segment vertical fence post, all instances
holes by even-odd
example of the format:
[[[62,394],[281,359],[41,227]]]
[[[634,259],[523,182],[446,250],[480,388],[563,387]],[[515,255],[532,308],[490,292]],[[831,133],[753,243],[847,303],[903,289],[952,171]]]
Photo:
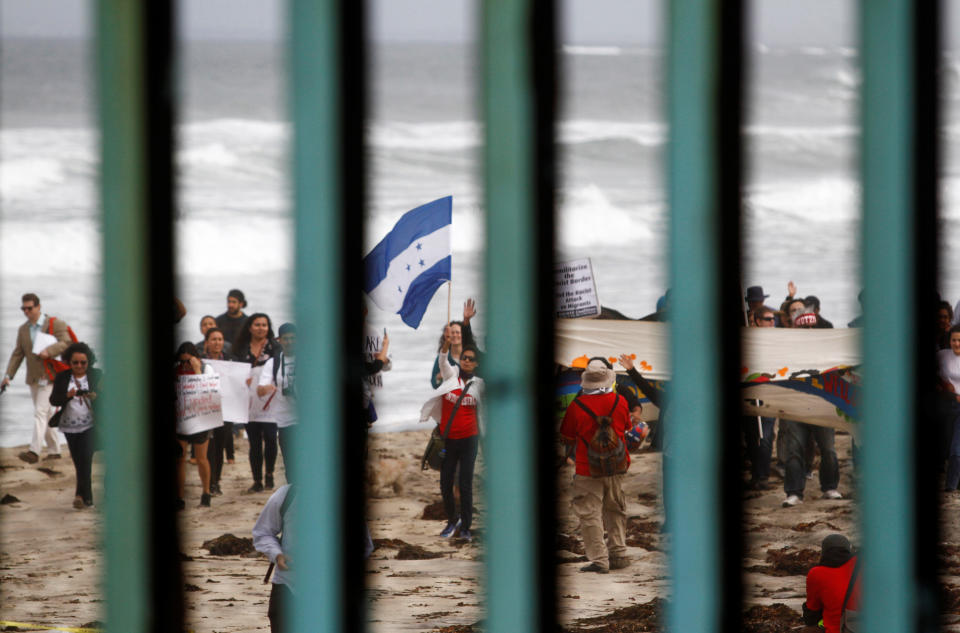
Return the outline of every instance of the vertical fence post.
[[[108,627],[114,631],[167,631],[183,629],[182,587],[173,492],[174,465],[167,452],[172,440],[173,406],[170,397],[170,372],[166,354],[173,350],[173,218],[172,122],[173,118],[172,7],[168,0],[147,3],[101,0],[96,4],[98,53],[99,113],[101,129],[101,198],[104,254],[103,269],[104,332],[102,354],[105,376],[102,398],[97,400],[98,436],[103,445],[106,465],[104,544],[106,549],[105,582]]]
[[[923,409],[939,396],[932,392],[932,344],[919,336],[935,313],[936,244],[937,168],[937,71],[940,61],[937,31],[938,2],[885,1],[860,3],[863,71],[861,160],[863,181],[864,338],[863,476],[864,629],[874,631],[936,630],[936,550],[936,497],[929,489],[937,484],[936,473],[913,460],[934,461],[916,442],[919,433],[929,438],[936,419]]]
[[[364,496],[362,490],[365,433],[357,418],[361,403],[361,261],[363,215],[365,211],[364,147],[365,85],[364,3],[347,0],[291,0],[289,7],[294,211],[295,219],[295,310],[298,327],[297,375],[299,420],[293,445],[293,480],[298,487],[296,529],[307,538],[297,538],[296,595],[293,617],[294,631],[364,631]]]
[[[669,4],[669,170],[671,293],[670,318],[673,374],[665,418],[665,513],[672,539],[670,550],[672,594],[666,622],[670,631],[704,633],[739,630],[740,601],[740,475],[736,464],[735,425],[739,423],[739,329],[742,321],[739,274],[741,3],[716,0],[676,0]],[[703,305],[717,306],[717,319],[702,319]]]
[[[487,427],[484,448],[488,518],[485,522],[487,567],[487,630],[494,632],[550,630],[554,615],[553,542],[553,472],[541,467],[545,453],[542,441],[554,432],[550,414],[552,365],[553,115],[554,6],[552,0],[488,0],[482,3],[483,109],[485,120],[484,178],[487,221],[486,273],[488,338],[483,371],[487,387],[485,405]]]

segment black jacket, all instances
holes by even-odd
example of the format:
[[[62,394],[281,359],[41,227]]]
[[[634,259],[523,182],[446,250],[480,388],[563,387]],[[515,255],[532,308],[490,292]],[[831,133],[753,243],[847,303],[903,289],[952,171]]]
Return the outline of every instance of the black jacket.
[[[54,380],[53,387],[49,400],[52,405],[60,407],[66,406],[70,399],[67,395],[70,390],[72,371],[70,368],[57,373]],[[91,367],[88,371],[87,378],[91,391],[98,392],[102,378],[102,371]]]

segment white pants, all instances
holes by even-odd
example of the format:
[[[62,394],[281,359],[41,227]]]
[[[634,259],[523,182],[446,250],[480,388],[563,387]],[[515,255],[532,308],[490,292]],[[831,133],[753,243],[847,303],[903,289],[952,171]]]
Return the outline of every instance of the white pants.
[[[30,449],[39,456],[45,443],[50,454],[60,454],[59,440],[56,429],[48,427],[48,422],[55,408],[50,404],[49,399],[53,388],[51,383],[42,386],[37,384],[29,385],[34,406],[34,426]]]

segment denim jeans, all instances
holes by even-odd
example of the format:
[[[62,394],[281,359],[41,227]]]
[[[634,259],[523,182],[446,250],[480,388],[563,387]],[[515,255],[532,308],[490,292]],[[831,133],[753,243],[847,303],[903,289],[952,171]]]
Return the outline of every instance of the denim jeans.
[[[838,460],[834,446],[835,429],[786,420],[780,420],[780,429],[784,442],[785,454],[782,458],[785,463],[785,477],[784,488],[787,495],[794,495],[803,498],[806,481],[805,473],[806,469],[805,446],[811,435],[820,451],[821,456],[820,469],[820,486],[822,491],[836,489],[839,482],[839,471]]]
[[[441,467],[441,473],[440,482],[444,508],[449,522],[455,523],[457,519],[456,504],[453,493],[454,481],[454,475],[459,464],[460,513],[461,525],[461,530],[470,530],[472,523],[472,505],[474,468],[479,446],[479,436],[475,435],[471,437],[459,439],[446,439],[445,444],[445,453]]]

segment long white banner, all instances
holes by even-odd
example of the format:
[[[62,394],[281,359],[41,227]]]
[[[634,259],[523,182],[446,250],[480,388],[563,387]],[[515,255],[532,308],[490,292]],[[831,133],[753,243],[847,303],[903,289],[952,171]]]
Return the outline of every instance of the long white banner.
[[[204,360],[203,362],[211,366],[220,378],[221,407],[224,420],[235,423],[244,424],[249,421],[250,397],[247,381],[251,376],[251,365],[247,363],[215,360]]]

